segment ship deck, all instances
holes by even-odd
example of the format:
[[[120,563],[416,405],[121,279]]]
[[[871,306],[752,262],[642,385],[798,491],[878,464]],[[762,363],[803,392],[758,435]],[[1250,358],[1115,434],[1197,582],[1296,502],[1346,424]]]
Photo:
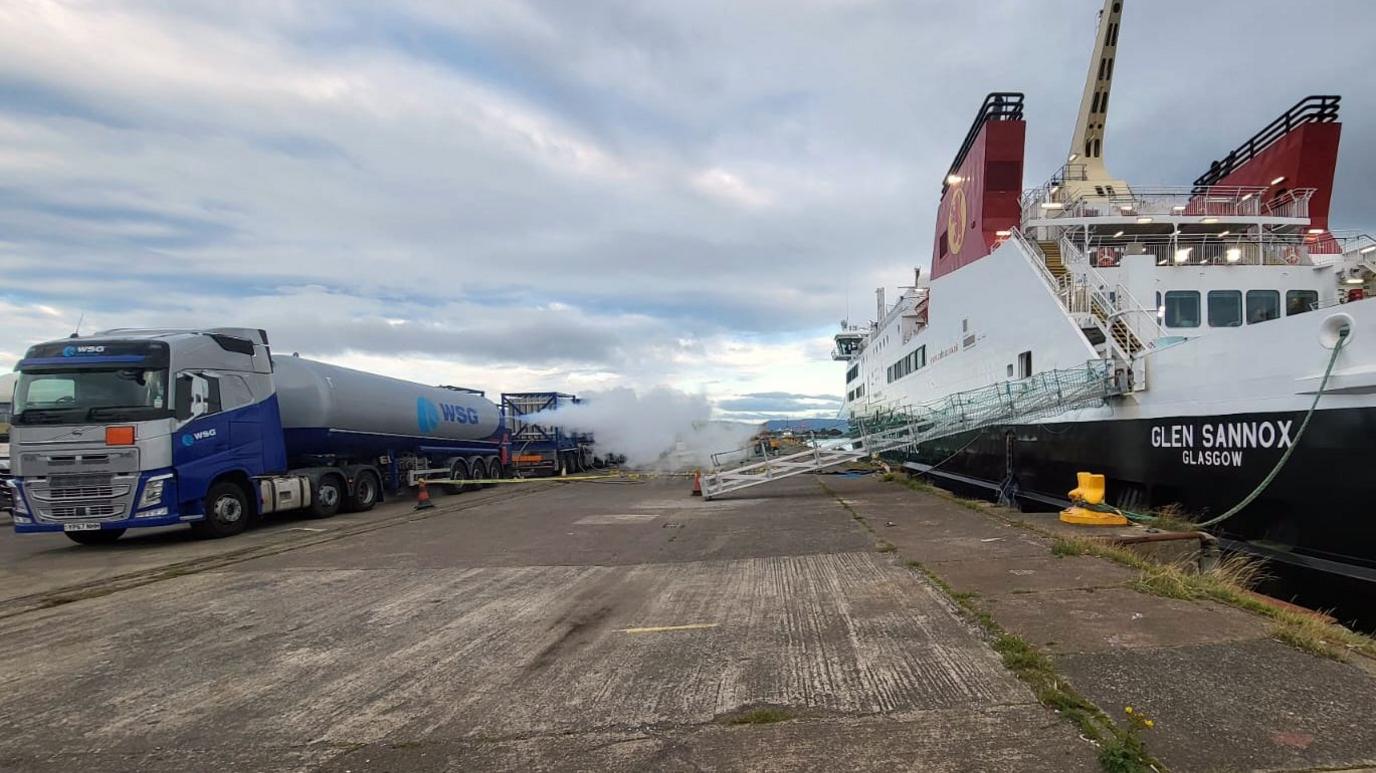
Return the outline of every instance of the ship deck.
[[[820,475],[794,478],[710,502],[691,497],[682,478],[635,484],[532,484],[438,498],[435,509],[416,513],[406,501],[328,520],[276,519],[236,539],[199,543],[180,530],[129,536],[107,549],[79,548],[56,535],[0,536],[0,685],[0,769],[45,770],[728,770],[1096,770],[1098,751],[1079,726],[1043,703],[1007,664],[1009,636],[1042,653],[1059,678],[1114,719],[1130,704],[1156,721],[1143,735],[1150,752],[1174,769],[1328,769],[1376,763],[1376,730],[1367,719],[1376,680],[1366,662],[1342,663],[1300,652],[1273,639],[1265,619],[1217,604],[1167,599],[1134,591],[1135,572],[1096,557],[1055,557],[1050,539],[998,513],[868,476]]]

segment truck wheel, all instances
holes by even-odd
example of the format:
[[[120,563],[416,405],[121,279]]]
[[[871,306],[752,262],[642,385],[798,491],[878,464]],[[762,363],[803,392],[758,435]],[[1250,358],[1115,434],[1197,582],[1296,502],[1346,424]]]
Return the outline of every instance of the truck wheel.
[[[118,540],[126,529],[103,529],[98,531],[63,532],[67,537],[78,544],[87,545],[106,545],[111,544]]]
[[[452,464],[449,471],[449,478],[453,480],[462,481],[467,481],[470,477],[468,473],[469,468],[465,460],[459,459]],[[466,490],[467,486],[464,482],[457,484],[445,484],[444,489],[447,494],[459,494]]]
[[[212,486],[205,499],[204,507],[205,515],[203,520],[192,524],[192,533],[199,538],[221,538],[236,535],[245,530],[249,517],[249,510],[247,500],[243,491],[238,485],[228,481],[222,481]]]
[[[353,491],[347,499],[346,504],[349,512],[365,512],[373,509],[379,498],[380,486],[376,476],[372,472],[364,471],[359,474],[355,482]]]
[[[341,477],[331,474],[321,477],[313,494],[310,516],[314,518],[328,518],[338,513],[344,503],[345,495],[344,486]]]
[[[471,478],[475,480],[485,479],[487,477],[486,472],[486,463],[482,457],[469,457],[469,466]],[[466,490],[479,490],[484,486],[475,483],[467,485]]]

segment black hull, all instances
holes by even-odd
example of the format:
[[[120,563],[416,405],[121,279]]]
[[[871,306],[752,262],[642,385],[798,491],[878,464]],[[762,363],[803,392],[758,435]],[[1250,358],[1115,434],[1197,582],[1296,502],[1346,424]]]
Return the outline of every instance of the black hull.
[[[1128,510],[1145,510],[1176,505],[1193,518],[1211,517],[1232,508],[1260,484],[1298,432],[1304,412],[997,426],[968,432],[923,444],[916,452],[898,455],[907,466],[954,483],[976,486],[1025,503],[1056,506],[1063,504],[1080,470],[1106,475],[1109,503]],[[1283,470],[1251,506],[1211,530],[1236,546],[1285,562],[1354,579],[1376,582],[1376,408],[1318,411]]]

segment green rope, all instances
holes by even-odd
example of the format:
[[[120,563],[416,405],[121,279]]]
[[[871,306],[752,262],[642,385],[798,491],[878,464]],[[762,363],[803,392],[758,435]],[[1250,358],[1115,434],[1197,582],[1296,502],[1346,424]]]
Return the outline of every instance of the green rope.
[[[1305,416],[1293,442],[1285,451],[1276,464],[1260,483],[1239,503],[1220,515],[1195,525],[1201,529],[1216,525],[1236,515],[1249,505],[1266,490],[1283,468],[1299,444],[1316,410],[1330,377],[1340,351],[1347,341],[1348,330],[1340,330],[1324,374],[1311,404]],[[1101,506],[1090,509],[1115,512],[1131,520],[1147,523],[1157,521],[1157,517],[1118,509],[1110,506]]]

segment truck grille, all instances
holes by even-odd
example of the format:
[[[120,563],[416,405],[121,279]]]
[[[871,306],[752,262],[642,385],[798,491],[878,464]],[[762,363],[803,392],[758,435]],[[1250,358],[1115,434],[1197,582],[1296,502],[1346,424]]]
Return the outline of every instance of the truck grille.
[[[111,503],[93,503],[78,505],[52,505],[49,515],[52,519],[78,519],[108,517],[122,514],[124,506]]]
[[[49,480],[49,488],[47,498],[51,501],[63,501],[89,499],[108,499],[117,496],[112,475],[84,475],[82,476],[52,476]]]

